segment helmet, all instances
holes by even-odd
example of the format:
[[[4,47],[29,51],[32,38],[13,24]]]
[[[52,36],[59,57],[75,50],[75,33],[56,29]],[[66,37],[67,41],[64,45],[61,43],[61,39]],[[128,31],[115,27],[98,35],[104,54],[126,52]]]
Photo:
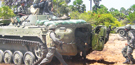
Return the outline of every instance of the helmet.
[[[131,30],[131,25],[129,24],[128,24],[124,27],[129,30],[130,28]]]
[[[57,26],[53,24],[51,24],[50,26],[49,24],[48,30],[52,30],[56,29]]]

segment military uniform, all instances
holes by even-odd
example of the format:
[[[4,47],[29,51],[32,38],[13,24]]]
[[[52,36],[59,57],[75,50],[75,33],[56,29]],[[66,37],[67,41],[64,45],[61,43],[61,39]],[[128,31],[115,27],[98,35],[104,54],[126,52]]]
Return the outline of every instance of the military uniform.
[[[127,33],[126,38],[127,36],[127,45],[123,48],[122,53],[125,58],[126,58],[126,62],[125,60],[124,65],[126,63],[130,63],[130,61],[133,65],[134,60],[132,55],[134,47],[135,42],[135,38],[134,35],[135,37],[133,30],[129,30]]]
[[[18,6],[18,13],[26,14],[26,10],[24,6],[20,6],[19,8]]]
[[[86,60],[86,56],[85,43],[87,42],[86,37],[87,39],[86,35],[87,36],[85,33],[78,29],[75,34],[76,34],[76,45],[78,49],[78,50],[82,51],[82,57],[84,58],[84,62]]]
[[[24,5],[25,2],[23,1],[21,2],[17,2],[15,3],[16,7],[14,9],[14,13],[20,16],[20,17],[24,15],[27,13],[26,10],[25,5],[24,7],[25,3]],[[21,4],[20,6],[18,5]],[[20,12],[21,14],[19,14]],[[22,13],[23,15],[21,15]],[[22,4],[23,4],[23,5],[22,6]]]
[[[50,31],[49,31],[46,37],[46,41],[47,39],[46,44],[48,49],[48,53],[46,54],[46,58],[44,55],[45,58],[41,61],[39,65],[45,65],[50,62],[51,62],[51,61],[54,55],[63,65],[67,65],[62,56],[56,49],[58,45],[63,44],[63,43],[64,42],[60,41],[59,40],[56,36],[55,32],[52,30]],[[50,26],[49,25],[49,27],[50,27]],[[36,65],[36,64],[35,63],[35,65]]]
[[[111,30],[112,32],[111,25],[109,25],[108,29],[107,27],[107,32],[105,38],[105,44],[109,39],[109,35]]]
[[[22,1],[20,2],[19,1],[15,3],[16,5],[16,7],[14,9],[14,14],[18,15],[17,16],[13,18],[11,18],[12,23],[14,23],[19,24],[17,23],[21,24],[21,22],[25,19],[21,16],[23,16],[27,14],[25,6],[24,7],[25,3],[24,5],[25,2],[26,1]],[[27,18],[26,16],[25,18]],[[19,5],[20,4],[20,7]]]
[[[44,15],[48,14],[52,14],[52,11],[51,13],[48,7],[48,1],[43,1],[39,3],[34,3],[33,6],[35,8],[40,8],[40,14]]]

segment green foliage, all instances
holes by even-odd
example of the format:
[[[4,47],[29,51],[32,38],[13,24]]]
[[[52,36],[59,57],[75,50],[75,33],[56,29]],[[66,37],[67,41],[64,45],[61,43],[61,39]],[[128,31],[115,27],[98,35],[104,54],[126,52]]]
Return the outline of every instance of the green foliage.
[[[134,12],[135,10],[135,4],[131,6],[130,9],[130,10]]]
[[[87,12],[82,13],[79,15],[79,19],[82,19],[88,22],[92,23],[92,21],[91,16],[92,18],[91,13],[93,13],[89,11]]]
[[[96,27],[98,25],[103,25],[107,26],[112,25],[112,27],[115,26],[119,27],[120,25],[121,27],[121,22],[117,21],[117,19],[116,18],[112,16],[113,15],[109,13],[103,14],[99,14],[92,12],[90,12],[90,11],[79,14],[79,12],[75,11],[77,12],[72,12],[70,15],[71,18],[74,19],[82,19],[92,24],[92,26]]]
[[[0,9],[0,18],[7,19],[11,18],[11,17],[15,16],[15,15],[11,9],[7,6],[2,6]]]
[[[112,8],[110,9],[110,13],[117,19],[118,19],[119,22],[121,19],[125,19],[127,17],[125,8],[122,7],[120,11],[116,10],[118,9]]]
[[[113,8],[112,9],[111,7],[110,12],[115,18],[119,19],[120,13],[117,9]]]
[[[68,13],[70,10],[69,6],[67,5],[66,1],[62,0],[53,0],[53,5],[54,11],[54,15],[61,16],[65,15],[64,14],[68,15]]]
[[[131,6],[128,10],[128,15],[127,18],[129,22],[130,20],[130,24],[135,24],[135,4]]]
[[[85,3],[84,5],[82,0],[75,0],[73,3],[73,5],[70,5],[72,10],[73,11],[77,11],[81,13],[85,13],[83,12],[87,10],[86,9]]]
[[[75,0],[73,3],[73,5],[80,5],[84,2],[81,0]]]
[[[123,7],[120,8],[120,13],[126,14],[126,9]]]
[[[78,11],[74,11],[71,13],[70,14],[71,19],[79,19],[79,17],[80,13]]]
[[[101,25],[110,26],[108,25],[117,26],[121,26],[120,23],[121,22],[116,21],[118,20],[111,15],[113,14],[97,14],[96,17],[97,17],[96,20],[98,22],[95,22],[95,25]]]
[[[132,21],[129,23],[134,24],[135,24],[135,12],[131,13],[130,13],[128,17],[127,17],[129,21]]]
[[[92,11],[99,14],[109,13],[108,12],[108,8],[103,5],[100,5],[98,9],[97,7],[97,10]],[[94,8],[94,7],[93,6],[93,8]]]
[[[97,13],[101,14],[108,13],[108,8],[103,5],[100,5],[100,8],[97,9]]]
[[[125,18],[125,19],[120,21],[122,26],[124,26],[130,23],[131,22],[127,19],[129,18]]]

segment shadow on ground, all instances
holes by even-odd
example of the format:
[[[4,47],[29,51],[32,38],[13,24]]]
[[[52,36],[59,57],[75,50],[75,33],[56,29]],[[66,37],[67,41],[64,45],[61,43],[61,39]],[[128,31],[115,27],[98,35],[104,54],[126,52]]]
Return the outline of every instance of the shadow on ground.
[[[117,63],[115,62],[110,62],[106,61],[103,59],[98,60],[94,60],[86,59],[86,61],[82,60],[84,59],[80,59],[76,58],[76,59],[71,58],[67,58],[69,59],[65,59],[66,63],[69,65],[88,65],[96,63],[99,63],[107,65],[111,65]],[[55,58],[54,58],[51,63],[47,64],[48,65],[63,65]]]

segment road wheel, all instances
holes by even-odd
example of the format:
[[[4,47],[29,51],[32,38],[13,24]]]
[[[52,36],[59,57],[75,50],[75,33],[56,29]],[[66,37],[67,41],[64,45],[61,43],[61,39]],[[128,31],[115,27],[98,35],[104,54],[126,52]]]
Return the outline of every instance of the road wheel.
[[[13,60],[14,64],[21,65],[23,61],[23,53],[19,51],[15,51],[14,54]]]
[[[125,37],[126,35],[126,33],[124,29],[123,30],[119,30],[118,33],[121,37]]]
[[[4,62],[7,63],[11,63],[12,61],[12,52],[10,50],[6,50],[4,53]]]
[[[43,53],[42,54],[41,47],[42,46],[37,46],[34,51],[35,51],[35,54],[37,58],[41,58]]]
[[[0,51],[0,63],[4,62],[3,61],[4,52],[1,50]]]
[[[27,65],[32,65],[34,63],[35,57],[33,53],[29,51],[25,53],[24,58],[24,64]]]

